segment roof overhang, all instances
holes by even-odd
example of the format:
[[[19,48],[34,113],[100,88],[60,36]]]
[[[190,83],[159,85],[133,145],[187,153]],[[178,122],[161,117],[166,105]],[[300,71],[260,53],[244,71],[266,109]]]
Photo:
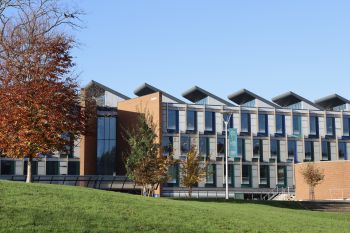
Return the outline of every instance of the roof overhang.
[[[334,95],[330,95],[323,98],[321,98],[315,101],[315,103],[319,105],[328,110],[332,110],[335,107],[345,104],[350,104],[350,101],[347,99],[337,94],[332,94]]]
[[[279,106],[263,98],[248,90],[244,89],[242,89],[228,96],[228,100],[229,99],[233,102],[239,105],[243,105],[244,104],[255,99],[257,99],[272,107],[279,108]]]
[[[300,102],[304,102],[312,106],[317,109],[321,109],[321,107],[307,99],[300,96],[293,92],[290,91],[273,98],[272,101],[280,106],[285,107],[287,107],[293,104],[299,103]]]
[[[230,106],[234,106],[233,104],[203,89],[197,86],[195,86],[191,88],[183,93],[182,96],[188,100],[194,103],[195,103],[207,97],[210,97],[223,104],[224,105]]]
[[[125,100],[127,100],[131,98],[106,86],[100,83],[93,80],[92,80],[82,89],[88,89],[94,86],[94,85],[105,91],[107,91]]]
[[[134,91],[134,94],[139,97],[142,96],[148,95],[153,93],[158,92],[162,93],[162,95],[163,95],[174,101],[178,103],[185,103],[185,102],[163,91],[147,83],[144,83]]]

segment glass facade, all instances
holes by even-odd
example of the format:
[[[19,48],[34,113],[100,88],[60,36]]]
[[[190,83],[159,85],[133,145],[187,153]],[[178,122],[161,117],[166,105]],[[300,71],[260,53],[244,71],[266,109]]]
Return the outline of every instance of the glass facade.
[[[280,141],[275,139],[272,139],[271,142],[270,148],[271,158],[276,158],[278,163],[279,161],[280,163]]]
[[[348,137],[350,136],[350,117],[344,117],[343,120],[343,136]]]
[[[259,114],[259,120],[258,118],[259,126],[259,134],[264,135],[262,136],[267,136],[268,134],[268,115],[266,114]]]
[[[270,183],[269,180],[269,165],[260,165],[260,187],[269,187]]]
[[[246,161],[245,145],[245,139],[241,138],[238,138],[238,156],[241,157],[242,161]]]
[[[190,150],[191,146],[191,138],[188,136],[181,136],[181,140],[180,138],[181,142],[180,141],[181,145],[181,154],[183,155],[187,154]]]
[[[276,136],[285,136],[285,115],[280,114],[276,114]]]
[[[177,133],[179,130],[179,114],[178,110],[168,110],[167,115],[168,116],[167,121],[167,131],[170,133]]]
[[[314,142],[312,141],[305,141],[305,161],[314,161]]]
[[[338,159],[341,160],[346,160],[348,159],[347,148],[347,143],[343,142],[339,142],[338,147]]]
[[[322,160],[327,161],[331,160],[331,151],[330,142],[328,141],[322,141]]]
[[[241,132],[244,133],[249,134],[251,130],[251,126],[250,123],[251,125],[250,121],[251,123],[250,114],[248,113],[242,113],[241,116]]]
[[[193,132],[197,131],[197,112],[195,111],[188,110],[187,113],[187,131]]]
[[[98,175],[112,175],[115,173],[116,167],[115,169],[116,163],[116,146],[117,141],[116,137],[117,137],[116,131],[117,127],[116,123],[117,119],[115,116],[100,116],[97,120],[97,163],[96,170]]]
[[[207,137],[200,137],[199,140],[199,154],[204,157],[208,157],[210,154],[210,144],[209,140],[211,140]]]
[[[251,165],[242,165],[242,186],[245,187],[251,187],[251,180],[252,176],[251,178],[252,169]]]
[[[215,112],[206,111],[205,114],[205,132],[210,133],[214,133],[215,131]]]
[[[310,135],[318,137],[319,133],[319,124],[318,117],[314,116],[310,116]]]
[[[293,140],[289,140],[288,143],[288,159],[294,159],[294,162],[298,163],[297,150],[297,142]]]
[[[301,116],[299,115],[293,115],[293,135],[298,136],[300,136],[302,134],[302,130],[301,125],[302,125],[301,120]]]
[[[261,139],[254,139],[253,142],[253,156],[261,159],[259,160],[262,161],[263,161],[263,144]]]
[[[327,133],[326,131],[327,136],[333,136],[331,137],[335,136],[335,118],[333,117],[327,117],[326,120]]]

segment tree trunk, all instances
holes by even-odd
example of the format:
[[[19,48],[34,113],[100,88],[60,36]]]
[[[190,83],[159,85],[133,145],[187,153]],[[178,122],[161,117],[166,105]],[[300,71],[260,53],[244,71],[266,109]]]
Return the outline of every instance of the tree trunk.
[[[315,201],[315,197],[314,186],[310,186],[309,189],[309,199],[313,201],[314,199]]]
[[[189,187],[189,198],[192,198],[192,187]]]
[[[32,183],[32,156],[29,156],[27,166],[27,174],[26,183]]]

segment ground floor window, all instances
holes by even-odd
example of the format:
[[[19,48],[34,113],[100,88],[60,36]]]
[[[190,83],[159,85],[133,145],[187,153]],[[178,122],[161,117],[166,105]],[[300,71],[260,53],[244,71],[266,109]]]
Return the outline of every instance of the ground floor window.
[[[232,164],[228,164],[228,183],[230,187],[234,187],[234,165]],[[225,187],[226,183],[226,166],[224,163],[224,169],[223,184]]]
[[[79,175],[80,173],[80,162],[78,161],[69,161],[68,164],[68,175]]]
[[[47,161],[46,164],[46,175],[60,175],[59,168],[59,161]]]
[[[168,170],[168,173],[169,179],[167,183],[167,186],[172,187],[178,187],[179,185],[179,165],[177,164],[170,166]]]
[[[286,178],[287,180],[286,171],[286,166],[277,166],[277,170],[278,184],[279,186],[283,186],[283,187],[287,186],[287,182]]]
[[[4,175],[15,175],[15,161],[13,160],[1,160],[1,174]]]
[[[32,175],[37,175],[38,173],[38,161],[32,161]],[[28,162],[26,159],[24,162],[23,173],[23,175],[26,175],[27,174],[27,170]]]
[[[260,187],[268,187],[270,186],[269,177],[269,165],[260,165]]]
[[[216,166],[215,164],[211,164],[209,165],[208,165],[206,177],[206,187],[216,187]]]
[[[252,179],[251,172],[252,174],[252,166],[250,165],[242,165],[242,187],[251,187]]]

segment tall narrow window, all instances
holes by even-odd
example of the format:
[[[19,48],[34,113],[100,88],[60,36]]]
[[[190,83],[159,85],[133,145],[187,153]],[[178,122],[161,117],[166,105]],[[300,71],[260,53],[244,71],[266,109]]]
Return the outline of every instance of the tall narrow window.
[[[238,138],[238,155],[241,157],[243,162],[246,160],[245,145],[245,139],[241,138]]]
[[[348,159],[347,150],[347,143],[343,142],[339,142],[338,146],[339,150],[338,154],[339,160],[346,160]]]
[[[186,155],[189,151],[191,147],[191,138],[188,136],[181,136],[180,142],[181,144],[181,153],[182,155]]]
[[[322,160],[327,161],[331,160],[331,153],[330,142],[328,141],[322,141]]]
[[[200,137],[199,140],[199,154],[204,157],[208,157],[210,154],[210,147],[209,138],[207,137]]]
[[[168,114],[167,131],[170,133],[177,133],[179,129],[179,112],[176,110],[168,110]]]
[[[245,134],[250,134],[251,129],[250,122],[251,122],[250,118],[250,114],[248,113],[242,113],[241,116],[241,132]]]
[[[276,136],[285,136],[285,115],[279,114],[277,114],[276,117]]]
[[[221,156],[225,155],[225,138],[218,138],[217,141],[217,155],[219,156]]]
[[[166,156],[170,155],[173,151],[173,137],[163,137],[162,143],[163,151],[163,155]]]
[[[215,187],[216,185],[216,166],[215,164],[212,164],[208,165],[206,177],[206,187]]]
[[[234,187],[234,165],[232,164],[228,164],[228,183],[230,187]],[[226,166],[222,166],[224,167],[224,177],[226,177]],[[226,183],[226,179],[223,180],[223,185],[227,184]]]
[[[280,141],[275,139],[272,139],[271,142],[270,150],[271,152],[271,158],[276,158],[278,163],[279,161],[280,163]]]
[[[310,116],[310,135],[313,136],[318,137],[319,133],[319,124],[318,117],[314,116]]]
[[[178,187],[179,183],[179,169],[178,164],[177,164],[170,166],[168,170],[168,174],[169,180],[168,178],[167,186],[172,187]]]
[[[301,127],[301,116],[299,115],[293,115],[293,135],[300,136],[302,132]]]
[[[251,165],[242,165],[242,187],[251,187],[251,174],[252,168],[251,170]]]
[[[260,165],[260,187],[269,187],[269,165]]]
[[[344,117],[343,120],[343,136],[348,137],[350,136],[350,117]]]
[[[314,161],[314,142],[312,141],[305,141],[305,160],[308,161]]]
[[[266,114],[259,114],[259,134],[261,134],[263,136],[267,136],[268,132],[268,115]]]
[[[290,159],[294,159],[294,162],[297,163],[298,163],[297,152],[297,142],[293,140],[289,140],[288,143],[288,158]]]
[[[263,144],[261,139],[254,139],[253,142],[253,155],[254,157],[258,157],[262,163],[263,159]]]
[[[205,114],[205,129],[206,133],[214,133],[215,131],[215,112],[206,111]]]
[[[326,132],[327,136],[329,136],[334,137],[335,135],[335,118],[333,117],[327,117],[326,120],[327,134]]]
[[[286,175],[286,166],[278,166],[277,169],[278,181],[278,185],[281,186],[285,187],[287,185],[286,182],[287,184],[286,180],[287,176]]]
[[[192,111],[188,110],[187,113],[187,131],[192,132],[198,131],[197,130],[197,113],[196,111]]]

